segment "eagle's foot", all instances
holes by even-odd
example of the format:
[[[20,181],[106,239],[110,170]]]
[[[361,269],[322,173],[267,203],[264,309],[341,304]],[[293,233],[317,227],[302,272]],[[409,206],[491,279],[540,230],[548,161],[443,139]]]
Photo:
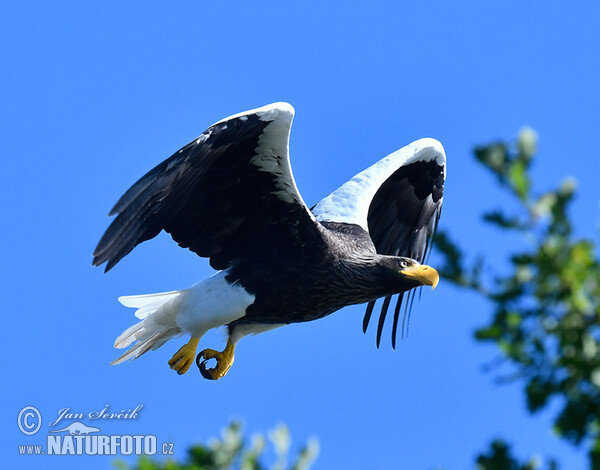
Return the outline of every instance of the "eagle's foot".
[[[222,352],[211,349],[205,349],[199,353],[196,359],[196,363],[203,377],[207,379],[216,380],[225,376],[232,365],[234,361],[234,353],[235,345],[228,339],[227,345]],[[217,363],[215,367],[210,369],[205,366],[209,359],[216,359]]]
[[[194,360],[199,339],[195,337],[191,337],[190,341],[180,348],[173,356],[168,362],[170,368],[176,371],[180,375],[186,373],[192,364]]]

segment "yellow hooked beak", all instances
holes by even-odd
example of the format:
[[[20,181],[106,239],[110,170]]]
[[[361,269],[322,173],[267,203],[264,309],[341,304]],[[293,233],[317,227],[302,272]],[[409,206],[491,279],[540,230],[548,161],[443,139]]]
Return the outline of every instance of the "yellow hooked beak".
[[[427,265],[412,265],[402,270],[401,272],[404,276],[415,279],[424,285],[428,285],[432,286],[432,291],[438,285],[439,279],[439,275],[437,271],[433,268]]]

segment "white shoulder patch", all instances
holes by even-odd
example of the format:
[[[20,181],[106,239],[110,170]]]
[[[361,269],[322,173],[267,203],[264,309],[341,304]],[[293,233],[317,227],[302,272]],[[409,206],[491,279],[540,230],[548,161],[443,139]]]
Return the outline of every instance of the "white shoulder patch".
[[[233,119],[246,119],[252,115],[258,116],[261,121],[270,122],[259,137],[255,155],[250,162],[262,171],[270,173],[274,176],[277,190],[273,192],[275,196],[286,203],[295,204],[300,204],[306,207],[295,182],[289,158],[289,140],[292,122],[296,111],[289,103],[277,102],[265,106],[233,115],[218,122],[223,123]],[[307,212],[312,218],[312,213],[306,208]]]
[[[238,119],[244,122],[251,116],[257,116],[259,120],[267,123],[258,139],[254,157],[249,161],[261,171],[267,172],[273,175],[275,189],[272,194],[285,203],[302,205],[311,219],[315,218],[304,202],[298,189],[294,179],[289,157],[289,140],[292,122],[296,111],[288,102],[276,102],[268,105],[232,115],[219,121],[213,125],[226,123],[231,120]]]
[[[274,195],[286,203],[297,203],[304,204],[294,180],[289,158],[289,139],[294,112],[293,108],[285,103],[277,103],[260,109],[265,111],[257,113],[262,121],[270,121],[259,138],[256,150],[256,156],[251,159],[251,163],[262,171],[270,173],[275,176],[275,184],[277,188]]]
[[[368,224],[367,220],[369,208],[372,200],[380,186],[397,170],[404,165],[419,161],[425,162],[434,160],[444,168],[444,179],[445,177],[445,154],[442,144],[437,140],[430,138],[422,138],[389,155],[355,176],[317,204],[312,211],[318,221],[325,221],[346,223],[359,225],[368,232]]]
[[[242,118],[242,120],[246,120],[248,116],[257,115],[262,121],[274,121],[281,118],[289,120],[289,124],[290,126],[295,113],[295,111],[291,104],[284,102],[277,102],[265,106],[238,113],[223,119],[214,124],[219,124],[233,119]]]

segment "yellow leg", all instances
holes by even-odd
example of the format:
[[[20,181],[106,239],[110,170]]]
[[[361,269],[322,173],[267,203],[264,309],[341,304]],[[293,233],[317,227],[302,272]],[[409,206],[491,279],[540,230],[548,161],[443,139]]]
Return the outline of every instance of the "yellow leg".
[[[171,368],[181,375],[187,372],[194,360],[196,353],[197,345],[198,347],[199,338],[192,336],[188,343],[181,347],[173,356],[168,362]]]
[[[206,349],[200,352],[196,360],[198,366],[203,377],[213,380],[219,379],[226,375],[234,361],[234,353],[235,345],[229,338],[225,349],[221,352],[210,349]],[[208,360],[213,358],[217,360],[216,368],[208,369],[206,367],[206,363]],[[202,357],[205,360],[201,361]]]

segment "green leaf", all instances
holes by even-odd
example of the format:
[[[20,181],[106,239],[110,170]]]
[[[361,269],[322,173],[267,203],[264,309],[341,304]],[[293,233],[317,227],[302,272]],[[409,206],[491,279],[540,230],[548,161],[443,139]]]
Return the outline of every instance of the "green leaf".
[[[515,160],[512,164],[509,171],[509,180],[511,185],[521,200],[526,200],[530,187],[530,181],[526,171],[525,163],[521,160]]]
[[[495,210],[484,213],[483,217],[486,222],[504,229],[514,229],[523,230],[527,228],[525,224],[520,221],[518,217],[509,217],[505,215],[499,210]]]
[[[550,383],[541,381],[539,378],[535,378],[527,383],[526,390],[527,406],[530,412],[536,412],[545,406],[549,397],[554,391],[554,389]]]

